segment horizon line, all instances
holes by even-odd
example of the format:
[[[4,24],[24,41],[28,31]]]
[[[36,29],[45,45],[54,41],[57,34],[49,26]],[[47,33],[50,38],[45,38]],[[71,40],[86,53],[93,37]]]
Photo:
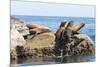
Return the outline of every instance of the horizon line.
[[[74,16],[47,16],[48,17],[73,17],[74,18]],[[12,16],[33,16],[33,15],[9,15]],[[78,17],[79,18],[97,18],[95,17],[85,17],[79,16],[81,17]],[[38,16],[43,17],[41,15],[35,15],[34,16]],[[77,17],[75,16],[76,19]],[[46,17],[46,16],[45,16],[45,17]]]

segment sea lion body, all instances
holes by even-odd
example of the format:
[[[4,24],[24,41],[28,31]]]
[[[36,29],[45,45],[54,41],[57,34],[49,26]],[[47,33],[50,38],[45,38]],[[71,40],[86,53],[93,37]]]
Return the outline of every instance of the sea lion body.
[[[51,31],[48,29],[40,28],[36,28],[34,29],[30,29],[30,34],[36,34],[37,32],[37,34],[49,32]]]
[[[43,25],[32,24],[28,24],[27,26],[30,30],[30,34],[35,33],[43,33],[50,32],[50,29],[47,27],[41,26]]]
[[[63,31],[64,32],[66,25],[66,21],[62,21],[64,22],[61,22],[61,24],[59,28],[55,34],[56,38],[55,41],[61,39],[62,35]]]
[[[32,39],[39,34],[50,32],[51,32],[49,28],[47,27],[41,26],[43,25],[33,24],[27,24],[28,29],[29,27],[29,31],[30,35],[32,35],[34,36],[30,39]]]
[[[83,23],[77,24],[71,23],[69,27],[73,32],[77,32],[78,31],[83,27],[84,27],[85,24]]]

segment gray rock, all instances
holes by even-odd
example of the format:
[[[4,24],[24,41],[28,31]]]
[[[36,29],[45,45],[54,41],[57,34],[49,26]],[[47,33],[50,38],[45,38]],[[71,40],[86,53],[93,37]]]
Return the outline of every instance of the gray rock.
[[[22,21],[14,17],[11,17],[11,28],[15,28],[22,36],[24,36],[29,34],[29,30],[25,23]]]
[[[28,35],[29,34],[29,30],[25,24],[21,21],[18,19],[14,17],[11,17],[11,23],[10,21],[11,25],[10,27],[11,29],[11,39],[10,46],[11,52],[10,53],[11,59],[11,63],[14,63],[12,62],[17,63],[18,59],[19,59],[18,56],[19,52],[18,54],[18,50],[16,50],[16,47],[21,46],[22,46],[22,47],[26,45],[26,39],[25,41],[23,36]],[[20,52],[22,52],[21,50]]]
[[[20,45],[21,46],[26,44],[26,42],[21,34],[14,28],[12,28],[11,31],[11,46],[10,44],[11,49],[15,49],[16,46]]]

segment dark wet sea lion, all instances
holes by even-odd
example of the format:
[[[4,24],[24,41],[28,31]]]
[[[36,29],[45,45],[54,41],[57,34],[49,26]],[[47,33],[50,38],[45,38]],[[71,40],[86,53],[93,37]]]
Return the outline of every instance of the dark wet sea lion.
[[[55,34],[56,38],[56,40],[55,41],[61,38],[61,34],[65,29],[66,23],[68,22],[64,21],[62,22],[61,23],[61,24],[59,28]]]

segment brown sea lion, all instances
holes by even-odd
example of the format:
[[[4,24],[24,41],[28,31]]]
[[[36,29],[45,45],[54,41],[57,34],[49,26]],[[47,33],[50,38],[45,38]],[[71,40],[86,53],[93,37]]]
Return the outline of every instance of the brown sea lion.
[[[38,35],[39,34],[49,32],[51,32],[49,29],[37,28],[33,29],[29,29],[31,30],[29,31],[31,35],[34,35],[31,39]]]
[[[69,22],[66,27],[65,29],[68,30],[72,31],[72,34],[79,34],[80,33],[79,30],[83,27],[84,27],[85,24],[84,23],[76,24],[75,25],[74,21],[69,21]]]
[[[47,27],[41,26],[43,25],[33,24],[27,24],[27,26],[30,30],[30,32],[35,32],[33,31],[40,33],[50,32],[50,29]]]
[[[43,33],[50,32],[50,30],[49,29],[41,28],[36,28],[34,29],[30,29],[30,33],[34,33],[34,32],[38,34]]]
[[[37,25],[29,24],[26,25],[29,29],[33,29],[39,27]]]
[[[82,28],[85,24],[83,23],[79,23],[81,24],[72,24],[71,27],[70,27],[73,32],[76,32]]]
[[[31,37],[33,38],[37,35],[42,33],[51,32],[49,28],[41,25],[35,24],[27,24],[27,26],[29,29],[30,34],[35,36]]]
[[[40,28],[49,29],[49,28],[42,25],[36,24],[28,24],[26,25],[29,29]]]

